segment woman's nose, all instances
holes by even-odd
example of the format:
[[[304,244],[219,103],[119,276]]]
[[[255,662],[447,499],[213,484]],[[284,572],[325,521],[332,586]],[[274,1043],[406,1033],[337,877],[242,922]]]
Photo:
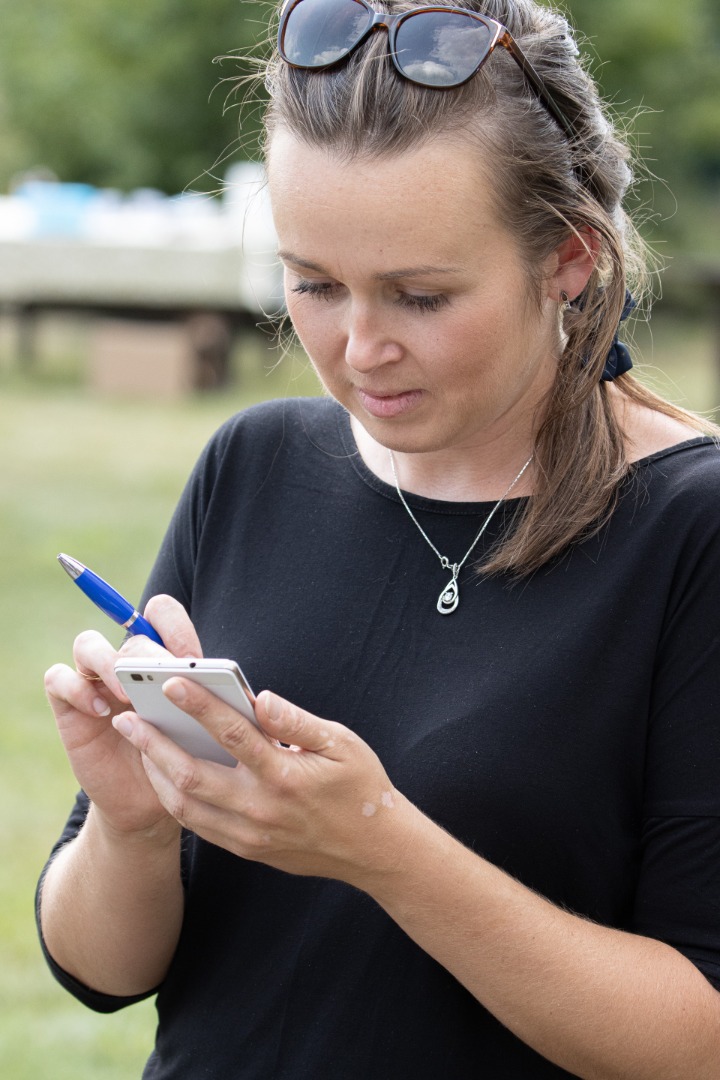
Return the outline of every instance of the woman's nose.
[[[346,338],[345,357],[348,366],[359,372],[368,372],[384,364],[397,361],[402,356],[402,347],[393,337],[390,329],[378,317],[368,310],[357,310],[352,312]]]

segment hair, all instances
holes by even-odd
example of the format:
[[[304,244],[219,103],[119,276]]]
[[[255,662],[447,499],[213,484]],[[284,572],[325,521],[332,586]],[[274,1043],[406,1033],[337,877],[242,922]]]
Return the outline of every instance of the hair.
[[[347,160],[400,155],[438,138],[461,141],[479,149],[479,161],[493,163],[487,170],[502,219],[518,241],[527,266],[530,295],[540,304],[543,282],[540,269],[555,249],[573,233],[581,237],[592,230],[599,245],[597,261],[583,292],[564,316],[563,348],[549,399],[544,402],[535,445],[536,483],[532,499],[525,500],[513,526],[478,568],[483,573],[530,574],[573,544],[597,532],[611,514],[619,494],[619,484],[631,470],[623,433],[601,375],[619,323],[628,287],[638,296],[647,290],[648,261],[644,245],[622,203],[633,181],[630,151],[602,106],[596,85],[584,67],[567,20],[556,10],[529,0],[466,0],[462,7],[493,17],[508,29],[548,87],[577,133],[571,141],[529,87],[514,60],[499,47],[475,77],[461,87],[439,90],[420,87],[399,76],[388,57],[386,33],[375,33],[342,64],[318,73],[294,69],[274,54],[265,62],[265,81],[270,97],[265,119],[267,144],[280,128],[312,147],[329,149]],[[710,423],[663,400],[626,373],[613,383],[628,400],[682,421],[698,431],[717,431]],[[388,0],[380,6],[390,13],[418,6],[403,0]]]

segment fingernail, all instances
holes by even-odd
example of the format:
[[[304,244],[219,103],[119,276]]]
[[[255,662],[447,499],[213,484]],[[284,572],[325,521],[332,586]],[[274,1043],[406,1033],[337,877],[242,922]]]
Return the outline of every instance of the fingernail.
[[[265,709],[270,719],[276,721],[280,719],[282,712],[282,708],[280,700],[273,694],[268,692],[265,697]]]
[[[109,715],[111,711],[110,707],[104,699],[100,697],[96,697],[93,702],[93,708],[96,714],[103,716]]]
[[[173,678],[164,683],[162,688],[165,695],[176,704],[180,705],[186,701],[187,697],[187,692],[183,683],[179,679]]]
[[[122,714],[113,719],[112,723],[115,729],[123,736],[128,737],[132,734],[133,728],[132,723],[126,715]]]

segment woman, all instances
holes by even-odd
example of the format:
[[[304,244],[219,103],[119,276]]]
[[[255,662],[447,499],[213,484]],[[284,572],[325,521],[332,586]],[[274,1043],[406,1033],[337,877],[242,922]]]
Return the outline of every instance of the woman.
[[[260,693],[256,716],[269,739],[207,693],[175,678],[164,689],[238,758],[237,769],[193,760],[130,712],[113,671],[115,648],[93,632],[76,640],[76,671],[56,665],[45,681],[74,772],[84,790],[42,882],[41,923],[46,950],[58,978],[91,1007],[109,1011],[157,991],[160,1028],[146,1077],[343,1078],[717,1077],[720,1066],[720,747],[715,722],[720,622],[713,586],[720,569],[717,449],[696,419],[640,389],[616,334],[639,249],[620,204],[630,179],[626,152],[604,117],[563,18],[527,0],[422,9],[395,3],[388,18],[359,0],[294,0],[282,10],[279,53],[269,62],[268,172],[290,316],[328,394],[324,400],[270,403],[231,420],[208,446],[179,505],[147,587],[147,614],[173,654],[237,658]],[[159,648],[135,637],[120,652],[140,656]]]

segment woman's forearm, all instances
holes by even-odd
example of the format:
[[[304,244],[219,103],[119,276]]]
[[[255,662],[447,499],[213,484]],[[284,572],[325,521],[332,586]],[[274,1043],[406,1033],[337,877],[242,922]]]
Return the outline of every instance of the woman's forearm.
[[[122,997],[150,991],[161,982],[176,948],[183,914],[183,893],[180,875],[180,831],[174,822],[143,835],[115,834],[106,828],[92,805],[85,823],[77,837],[60,850],[47,871],[41,894],[41,927],[47,947],[58,964],[86,986],[98,991]]]
[[[509,1029],[543,1055],[584,1080],[715,1080],[720,1074],[720,996],[698,970],[677,951],[658,941],[599,926],[559,909],[467,849],[407,804],[401,808],[404,853],[394,871],[369,884],[368,890],[410,937],[449,971]]]

